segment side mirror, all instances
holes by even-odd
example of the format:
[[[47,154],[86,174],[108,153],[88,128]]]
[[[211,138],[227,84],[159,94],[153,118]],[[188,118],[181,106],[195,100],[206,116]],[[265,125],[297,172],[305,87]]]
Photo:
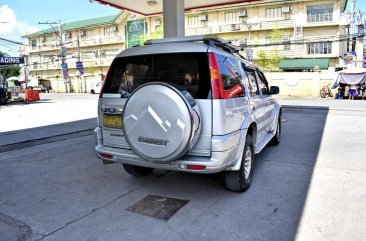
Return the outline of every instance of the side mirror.
[[[278,86],[271,86],[270,89],[270,93],[273,95],[281,93],[280,92],[280,90]]]

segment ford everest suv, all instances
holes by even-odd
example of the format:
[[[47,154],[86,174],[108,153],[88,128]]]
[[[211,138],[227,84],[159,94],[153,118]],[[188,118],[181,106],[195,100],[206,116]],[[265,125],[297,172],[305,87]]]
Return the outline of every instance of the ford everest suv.
[[[205,174],[222,172],[226,189],[239,192],[245,191],[250,185],[253,171],[254,156],[268,144],[279,145],[281,129],[281,107],[271,95],[279,93],[279,88],[275,86],[269,87],[264,74],[255,66],[239,55],[237,47],[213,35],[178,38],[169,38],[158,40],[148,40],[145,45],[126,49],[116,56],[107,73],[100,95],[98,106],[98,126],[95,130],[98,143],[95,150],[104,163],[122,163],[126,172],[135,176],[144,176],[150,174],[154,168]]]

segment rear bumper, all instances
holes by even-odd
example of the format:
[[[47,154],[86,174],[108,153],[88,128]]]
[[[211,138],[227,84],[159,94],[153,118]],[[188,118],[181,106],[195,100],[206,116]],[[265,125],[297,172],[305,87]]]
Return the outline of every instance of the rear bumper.
[[[236,145],[223,151],[212,151],[210,157],[206,157],[192,156],[186,155],[175,161],[170,163],[164,164],[156,163],[147,161],[143,159],[139,156],[133,151],[128,149],[117,148],[105,146],[102,143],[101,129],[98,126],[95,130],[95,136],[98,141],[98,145],[95,147],[98,157],[104,160],[120,163],[153,168],[187,172],[208,174],[211,173],[217,173],[222,171],[226,169],[230,166],[234,164],[233,161],[238,149],[238,145]],[[203,170],[195,170],[187,169],[187,165],[198,165],[207,167]],[[112,155],[112,158],[101,157],[100,153]]]

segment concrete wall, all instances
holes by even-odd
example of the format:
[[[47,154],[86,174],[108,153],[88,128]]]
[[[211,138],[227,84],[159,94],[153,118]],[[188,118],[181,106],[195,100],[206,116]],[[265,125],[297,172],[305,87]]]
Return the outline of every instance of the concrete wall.
[[[332,86],[338,76],[337,72],[325,71],[323,72],[265,72],[265,75],[268,81],[270,86],[274,85],[280,87],[280,96],[308,96],[319,97],[320,89],[325,85],[329,84]],[[337,90],[332,90],[333,94],[335,94]]]

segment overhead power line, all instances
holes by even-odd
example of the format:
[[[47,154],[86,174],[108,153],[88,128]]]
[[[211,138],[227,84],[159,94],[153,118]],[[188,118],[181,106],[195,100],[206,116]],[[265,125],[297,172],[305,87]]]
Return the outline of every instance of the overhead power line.
[[[3,38],[0,37],[0,40],[15,44],[20,45],[22,45],[29,46],[29,45],[16,41],[11,40]]]

